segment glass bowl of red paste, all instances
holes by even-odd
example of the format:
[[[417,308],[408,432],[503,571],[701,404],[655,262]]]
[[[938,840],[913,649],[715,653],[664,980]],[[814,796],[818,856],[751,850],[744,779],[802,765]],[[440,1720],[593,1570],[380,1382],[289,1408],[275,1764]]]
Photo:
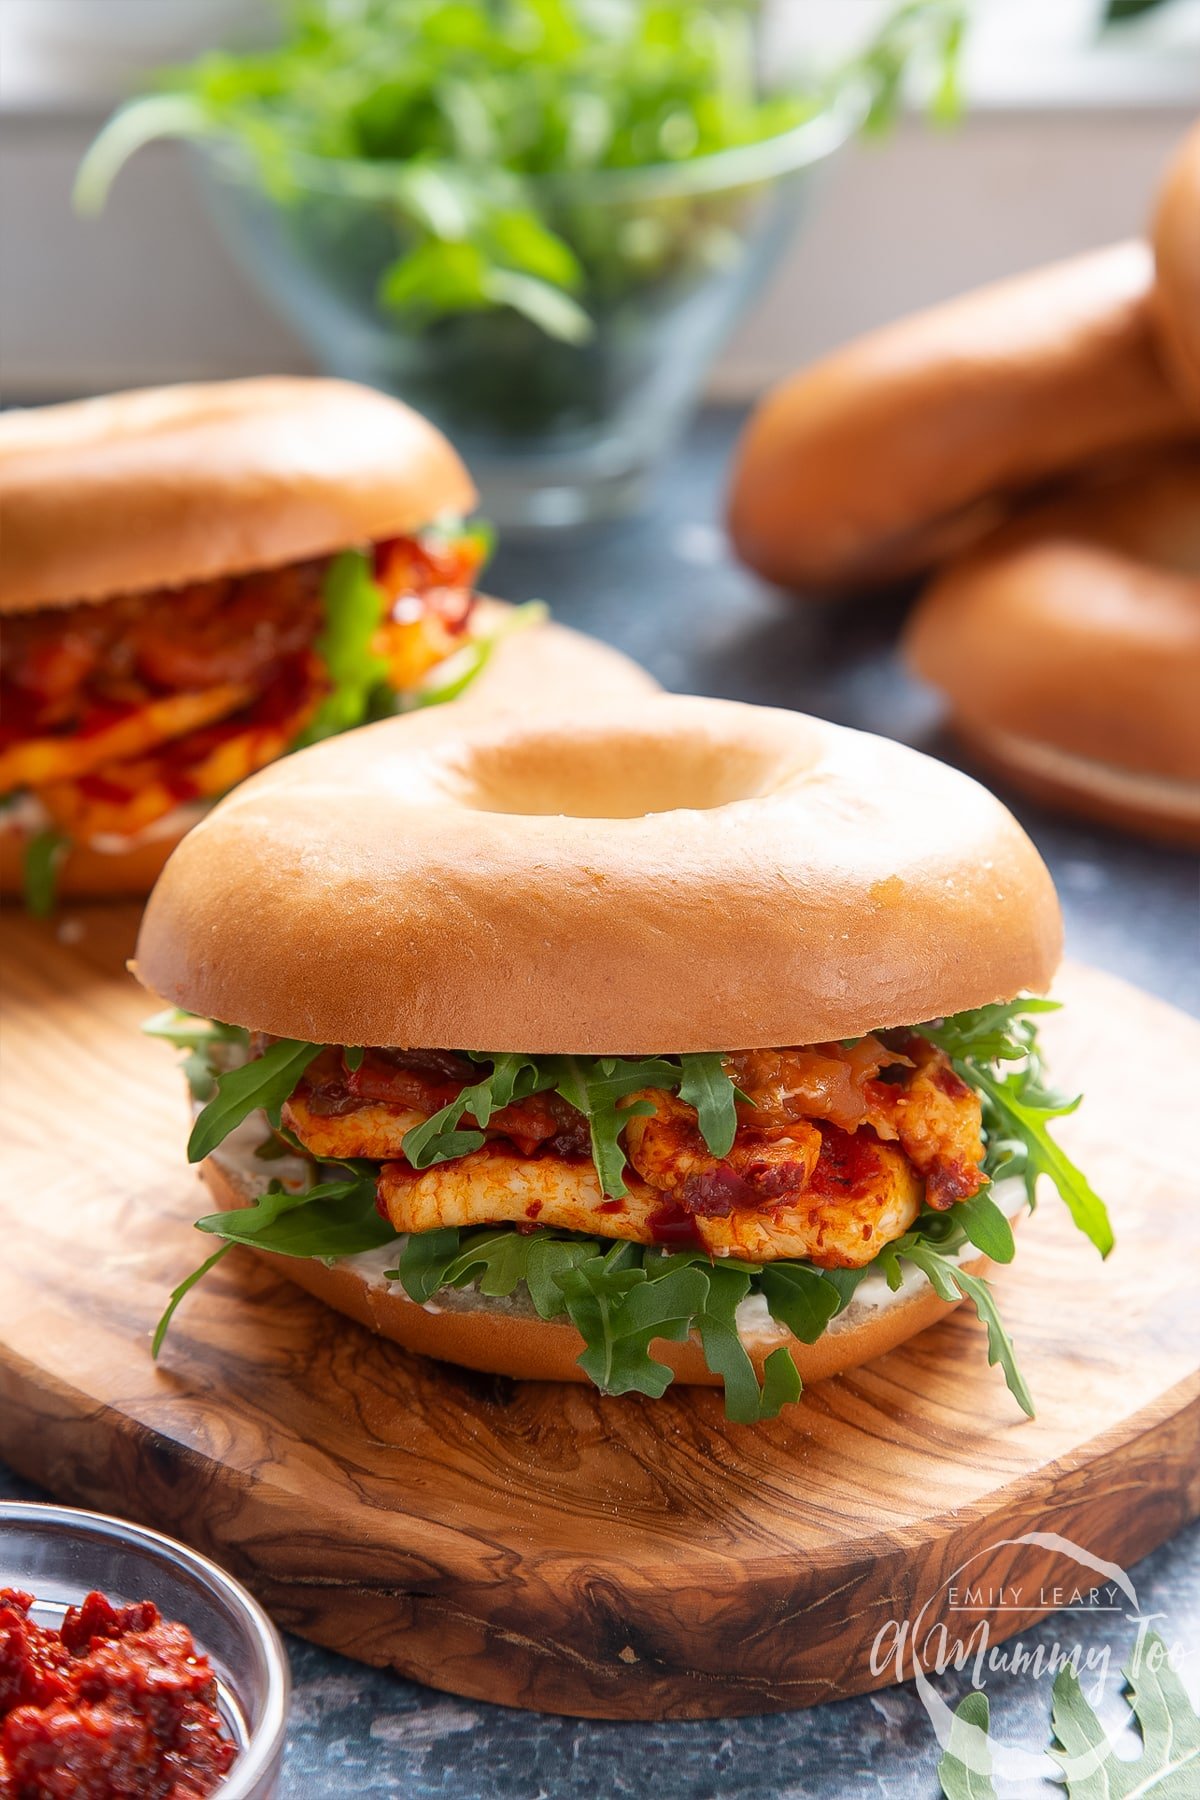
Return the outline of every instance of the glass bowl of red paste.
[[[2,1746],[6,1713],[15,1721],[7,1730],[32,1761],[37,1750],[64,1765],[70,1754],[102,1766],[101,1750],[114,1752],[118,1783],[128,1782],[128,1762],[144,1752],[149,1771],[134,1792],[210,1800],[269,1800],[278,1793],[290,1683],[286,1652],[270,1619],[252,1597],[213,1562],[160,1534],[101,1514],[44,1504],[0,1502],[0,1590],[12,1591],[0,1607],[0,1732]],[[41,1707],[16,1711],[21,1662],[47,1665]],[[99,1773],[94,1786],[63,1791],[106,1793]],[[7,1643],[10,1693],[2,1694]],[[0,1797],[6,1795],[4,1761],[0,1758]],[[139,1735],[139,1724],[150,1719],[154,1731]]]

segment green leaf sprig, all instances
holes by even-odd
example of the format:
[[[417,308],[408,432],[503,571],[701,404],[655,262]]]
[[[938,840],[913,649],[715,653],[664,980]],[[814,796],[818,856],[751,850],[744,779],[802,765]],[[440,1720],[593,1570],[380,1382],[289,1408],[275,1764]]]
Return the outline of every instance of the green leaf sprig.
[[[192,1099],[203,1106],[213,1098],[225,1048],[236,1050],[238,1062],[248,1053],[249,1035],[245,1030],[193,1015],[178,1009],[169,1008],[144,1022],[140,1028],[145,1035],[165,1041],[186,1052],[182,1066]]]
[[[1058,1003],[1026,996],[991,1005],[918,1027],[919,1032],[946,1053],[960,1077],[982,1097],[990,1177],[1020,1173],[1024,1178],[1031,1208],[1036,1202],[1037,1177],[1047,1174],[1078,1227],[1106,1258],[1114,1246],[1114,1236],[1106,1207],[1085,1176],[1048,1133],[1049,1122],[1076,1111],[1082,1096],[1064,1100],[1043,1085],[1035,1020],[1038,1015],[1058,1010]]]
[[[938,1778],[945,1800],[999,1800],[992,1777],[992,1757],[988,1732],[990,1721],[990,1705],[985,1692],[971,1689],[952,1713],[949,1737],[938,1765]],[[979,1745],[972,1755],[968,1751],[968,1744]],[[974,1735],[983,1732],[982,1746]]]
[[[459,1131],[462,1118],[469,1114],[479,1126],[486,1126],[494,1113],[537,1092],[556,1092],[588,1120],[593,1161],[605,1195],[626,1197],[626,1158],[621,1136],[630,1117],[653,1110],[647,1102],[630,1102],[630,1095],[647,1088],[676,1092],[697,1109],[700,1133],[713,1155],[727,1155],[736,1131],[736,1089],[717,1052],[646,1058],[493,1056],[470,1052],[473,1061],[491,1063],[491,1072],[404,1137],[406,1159],[421,1169],[480,1149],[485,1141],[482,1131]]]
[[[334,557],[323,583],[324,624],[314,646],[331,684],[315,715],[296,743],[299,748],[360,725],[367,716],[375,693],[387,686],[388,664],[372,647],[384,613],[385,597],[372,575],[370,560],[363,550],[349,549]]]
[[[286,1256],[329,1259],[363,1253],[395,1240],[395,1233],[380,1215],[375,1204],[377,1172],[373,1164],[347,1165],[352,1171],[345,1179],[318,1183],[293,1192],[274,1180],[250,1207],[209,1215],[195,1222],[198,1229],[223,1240],[218,1249],[173,1290],[152,1339],[152,1355],[157,1358],[178,1307],[191,1289],[238,1243]]]
[[[1200,1788],[1200,1720],[1160,1634],[1150,1630],[1140,1642],[1137,1654],[1124,1669],[1126,1695],[1141,1734],[1140,1754],[1129,1760],[1116,1753],[1069,1660],[1059,1671],[1053,1684],[1051,1720],[1055,1743],[1048,1754],[1061,1765],[1068,1800],[1191,1800]],[[954,1711],[949,1739],[937,1768],[944,1800],[997,1800],[989,1733],[990,1711],[986,1695],[972,1689]],[[967,1738],[975,1738],[975,1752],[968,1757]],[[975,1734],[984,1733],[982,1746]]]
[[[798,1373],[785,1348],[776,1349],[766,1361],[762,1388],[734,1323],[737,1308],[750,1292],[758,1270],[733,1260],[715,1263],[701,1251],[664,1252],[621,1240],[607,1242],[548,1230],[525,1234],[507,1228],[445,1229],[406,1238],[395,1275],[411,1298],[422,1304],[440,1290],[475,1285],[489,1297],[507,1297],[523,1284],[541,1319],[569,1318],[585,1341],[579,1364],[604,1393],[661,1395],[672,1380],[672,1371],[649,1354],[654,1339],[681,1342],[694,1330],[699,1335],[709,1367],[724,1378],[727,1417],[747,1423],[774,1416],[801,1392]],[[781,1277],[780,1307],[801,1325],[806,1341],[813,1342],[840,1304],[836,1289],[824,1285],[817,1271],[794,1265],[790,1282]]]
[[[30,837],[25,846],[22,861],[23,896],[26,909],[33,918],[47,918],[54,912],[57,900],[59,873],[70,845],[70,839],[53,828],[45,828]]]
[[[271,1126],[279,1126],[282,1108],[310,1063],[319,1055],[323,1046],[280,1038],[261,1054],[237,1067],[215,1076],[215,1095],[196,1117],[187,1147],[188,1162],[202,1162],[256,1110],[264,1110]]]
[[[1200,1719],[1168,1657],[1167,1646],[1157,1632],[1147,1632],[1139,1656],[1124,1669],[1127,1696],[1141,1733],[1141,1754],[1129,1761],[1107,1748],[1105,1729],[1083,1693],[1079,1678],[1068,1662],[1057,1674],[1053,1689],[1052,1724],[1057,1746],[1049,1754],[1064,1767],[1069,1800],[1193,1800],[1200,1787]],[[1085,1774],[1072,1774],[1072,1765],[1095,1758],[1096,1766]]]
[[[541,600],[529,600],[516,606],[489,632],[474,632],[466,643],[435,670],[413,695],[399,697],[399,710],[417,710],[444,703],[459,697],[487,668],[500,645],[511,637],[549,618],[549,607]]]

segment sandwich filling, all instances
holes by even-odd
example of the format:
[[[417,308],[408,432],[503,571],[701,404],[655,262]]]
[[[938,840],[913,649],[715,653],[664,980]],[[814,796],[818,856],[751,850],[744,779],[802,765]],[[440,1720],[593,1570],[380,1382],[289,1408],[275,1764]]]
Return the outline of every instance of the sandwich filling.
[[[999,1263],[1013,1256],[1011,1224],[989,1191],[999,1175],[1023,1177],[1032,1206],[1038,1173],[1048,1173],[1084,1233],[1106,1254],[1113,1240],[1103,1204],[1046,1131],[1047,1121],[1072,1108],[1042,1087],[1034,1018],[1052,1003],[1025,998],[940,1021],[812,1046],[640,1058],[536,1056],[314,1045],[256,1035],[182,1014],[165,1014],[147,1028],[184,1046],[198,1113],[188,1157],[202,1161],[248,1118],[261,1117],[263,1192],[253,1206],[198,1221],[224,1244],[174,1295],[159,1336],[191,1283],[234,1243],[325,1260],[395,1246],[389,1278],[422,1304],[444,1287],[478,1286],[485,1295],[510,1295],[522,1282],[541,1317],[571,1319],[586,1339],[581,1365],[606,1391],[662,1392],[671,1372],[649,1354],[653,1338],[681,1339],[694,1330],[725,1386],[731,1417],[764,1417],[799,1392],[799,1377],[785,1348],[768,1358],[761,1387],[732,1321],[750,1294],[800,1340],[815,1342],[870,1272],[898,1287],[906,1264],[921,1270],[943,1299],[970,1298],[988,1325],[990,1351],[1026,1411],[1032,1406],[986,1283],[961,1268],[957,1253],[969,1244]],[[271,1181],[270,1162],[285,1158],[303,1175]]]
[[[478,1075],[469,1060],[441,1053],[370,1050],[350,1069],[344,1051],[322,1050],[282,1108],[282,1125],[316,1161],[368,1159],[381,1163],[376,1191],[381,1214],[402,1234],[507,1222],[573,1231],[764,1261],[801,1256],[821,1268],[858,1268],[911,1227],[925,1204],[942,1211],[984,1186],[980,1102],[939,1049],[913,1033],[893,1033],[844,1045],[739,1053],[721,1059],[722,1072],[733,1085],[733,1142],[719,1155],[704,1138],[696,1107],[665,1086],[648,1085],[618,1099],[626,1166],[608,1194],[592,1157],[587,1116],[555,1090],[535,1092],[479,1119],[467,1107],[457,1124],[481,1136],[480,1147],[427,1165],[429,1120],[457,1103]],[[403,1146],[414,1130],[425,1147],[411,1161]]]
[[[431,673],[481,646],[470,635],[476,580],[486,552],[485,535],[456,527],[422,532],[316,560],[168,589],[10,615],[4,622],[0,682],[0,804],[14,806],[29,843],[29,896],[35,910],[45,910],[45,865],[69,843],[132,843],[177,809],[211,800],[290,749],[411,704],[440,698]]]

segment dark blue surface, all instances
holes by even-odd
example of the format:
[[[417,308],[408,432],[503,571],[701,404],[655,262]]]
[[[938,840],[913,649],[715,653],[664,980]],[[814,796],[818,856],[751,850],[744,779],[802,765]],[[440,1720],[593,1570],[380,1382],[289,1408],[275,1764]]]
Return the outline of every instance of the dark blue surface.
[[[625,1795],[663,1800],[835,1800],[860,1793],[898,1800],[935,1795],[937,1751],[929,1721],[911,1685],[793,1715],[661,1726],[595,1724],[527,1714],[455,1700],[295,1642],[291,1645],[296,1686],[285,1790],[288,1800],[381,1800],[392,1796],[453,1800],[601,1800]],[[893,653],[902,602],[803,607],[765,590],[731,563],[719,528],[721,475],[737,423],[733,415],[713,411],[703,417],[642,518],[581,537],[504,548],[488,578],[492,590],[513,599],[542,595],[562,619],[626,649],[670,688],[800,708],[953,756],[938,734],[934,701],[902,677]],[[1068,951],[1200,1013],[1197,868],[1194,859],[1051,816],[1005,795],[1040,846],[1057,880],[1067,918]],[[1193,1527],[1133,1571],[1141,1607],[1167,1639],[1200,1655],[1200,1527]],[[1101,1711],[1110,1723],[1123,1716],[1116,1673],[1134,1639],[1135,1625],[1110,1613],[1057,1614],[1023,1639],[1024,1646],[1109,1648],[1113,1667]],[[986,1681],[998,1736],[1034,1748],[1049,1743],[1050,1680],[996,1673]],[[1021,1794],[1062,1793],[1047,1780],[1026,1783]],[[0,1496],[33,1493],[0,1473]],[[951,1699],[966,1689],[961,1675],[944,1684]]]

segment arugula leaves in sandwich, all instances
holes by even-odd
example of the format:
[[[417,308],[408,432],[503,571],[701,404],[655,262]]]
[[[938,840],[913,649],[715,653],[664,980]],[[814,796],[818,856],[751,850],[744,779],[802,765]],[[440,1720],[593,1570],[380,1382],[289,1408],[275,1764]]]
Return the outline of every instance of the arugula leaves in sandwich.
[[[325,1046],[281,1039],[253,1056],[245,1032],[180,1015],[165,1015],[148,1027],[187,1050],[189,1079],[200,1108],[189,1145],[189,1158],[200,1162],[252,1115],[264,1113],[266,1143],[306,1157],[304,1181],[289,1191],[273,1179],[251,1207],[208,1215],[196,1223],[222,1246],[174,1294],[155,1347],[180,1299],[232,1244],[245,1244],[291,1257],[337,1258],[396,1245],[389,1276],[419,1305],[448,1289],[473,1288],[485,1297],[507,1298],[522,1290],[539,1319],[569,1320],[584,1340],[579,1366],[604,1392],[661,1395],[673,1373],[650,1353],[652,1344],[698,1338],[708,1367],[723,1383],[728,1417],[745,1422],[771,1417],[800,1394],[801,1380],[786,1347],[772,1350],[759,1377],[738,1330],[739,1309],[752,1300],[803,1344],[815,1344],[869,1278],[893,1290],[922,1275],[944,1301],[968,1300],[986,1327],[988,1353],[1023,1411],[1033,1414],[1032,1398],[988,1281],[962,1265],[975,1251],[1006,1265],[1015,1249],[1011,1224],[993,1194],[997,1183],[1017,1178],[1032,1209],[1039,1176],[1047,1176],[1082,1233],[1106,1257],[1114,1239],[1104,1203],[1049,1131],[1051,1124],[1077,1107],[1045,1087],[1036,1024],[1056,1003],[1021,997],[913,1028],[947,1057],[955,1073],[980,1098],[985,1184],[946,1210],[925,1206],[911,1227],[858,1268],[825,1268],[802,1258],[761,1262],[540,1226],[491,1225],[449,1226],[400,1237],[375,1207],[376,1162],[356,1158],[338,1165],[313,1160],[281,1124],[282,1107]],[[727,1157],[738,1129],[738,1106],[753,1105],[734,1083],[719,1053],[641,1058],[471,1054],[479,1076],[404,1136],[404,1157],[416,1171],[479,1151],[495,1115],[534,1094],[555,1095],[585,1121],[591,1158],[604,1195],[617,1202],[628,1193],[627,1125],[654,1109],[635,1097],[649,1088],[673,1095],[694,1111],[700,1135],[713,1158]],[[350,1068],[362,1051],[345,1051]]]

